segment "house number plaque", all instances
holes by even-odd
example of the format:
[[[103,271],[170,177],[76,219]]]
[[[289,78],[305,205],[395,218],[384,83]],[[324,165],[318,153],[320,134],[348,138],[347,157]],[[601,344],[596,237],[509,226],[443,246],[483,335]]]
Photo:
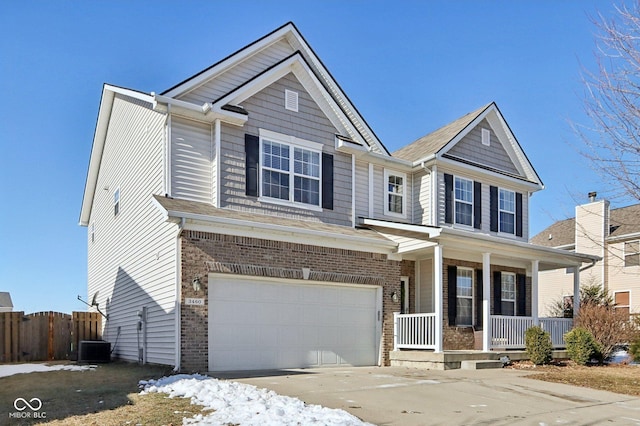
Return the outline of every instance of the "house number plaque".
[[[185,304],[188,305],[204,306],[204,298],[185,298]]]

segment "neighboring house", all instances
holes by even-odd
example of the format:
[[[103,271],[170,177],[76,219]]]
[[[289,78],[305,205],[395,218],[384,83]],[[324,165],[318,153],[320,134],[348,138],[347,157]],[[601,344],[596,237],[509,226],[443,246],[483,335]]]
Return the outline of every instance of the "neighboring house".
[[[339,365],[389,365],[392,349],[413,348],[441,352],[451,349],[473,349],[481,329],[481,349],[522,346],[523,330],[505,337],[482,325],[496,322],[496,331],[536,322],[538,271],[581,266],[597,257],[529,244],[529,197],[544,186],[496,105],[491,103],[390,154],[292,23],[287,24],[159,95],[104,85],[80,218],[81,225],[88,227],[88,293],[108,315],[103,336],[114,344],[116,357],[177,366],[184,370],[234,370]]]
[[[575,217],[556,222],[532,238],[531,243],[575,252],[590,253],[603,258],[592,265],[588,265],[580,275],[580,285],[600,285],[610,294],[614,301],[616,308],[632,314],[640,314],[640,204],[610,210],[610,203],[606,200],[596,200],[596,193],[589,193],[591,199],[589,203],[577,206],[575,210]],[[570,273],[564,270],[554,270],[540,275],[539,315],[550,315],[555,313],[553,307],[564,300],[572,304],[574,292],[573,279]]]
[[[0,292],[0,312],[12,312],[13,310],[13,305],[11,297],[9,292]]]

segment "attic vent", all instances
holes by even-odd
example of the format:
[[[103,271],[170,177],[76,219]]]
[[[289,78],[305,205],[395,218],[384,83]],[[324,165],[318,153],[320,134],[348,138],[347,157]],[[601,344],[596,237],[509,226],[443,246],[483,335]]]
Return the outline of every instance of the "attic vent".
[[[490,146],[490,144],[491,134],[489,130],[483,128],[481,133],[482,137],[482,145],[489,146]]]
[[[290,90],[285,89],[285,107],[286,109],[291,111],[298,112],[298,93]]]

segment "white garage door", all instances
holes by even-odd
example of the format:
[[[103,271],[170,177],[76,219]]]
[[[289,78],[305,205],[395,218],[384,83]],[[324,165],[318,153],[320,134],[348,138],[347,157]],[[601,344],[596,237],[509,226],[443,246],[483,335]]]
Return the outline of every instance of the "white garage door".
[[[294,281],[290,282],[213,274],[209,275],[209,371],[292,368],[347,365],[376,365],[378,360],[379,325],[377,317],[379,302],[378,287],[362,287],[316,284]]]

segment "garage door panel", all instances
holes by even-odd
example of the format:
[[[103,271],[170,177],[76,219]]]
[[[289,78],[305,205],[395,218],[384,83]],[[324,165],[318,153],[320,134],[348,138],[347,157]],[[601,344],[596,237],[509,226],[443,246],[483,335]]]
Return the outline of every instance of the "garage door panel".
[[[376,326],[377,296],[375,287],[353,287],[334,285],[295,283],[282,283],[246,277],[242,279],[236,278],[214,277],[210,279],[209,368],[213,371],[241,369],[256,369],[310,367],[328,365],[375,365],[377,361]]]

